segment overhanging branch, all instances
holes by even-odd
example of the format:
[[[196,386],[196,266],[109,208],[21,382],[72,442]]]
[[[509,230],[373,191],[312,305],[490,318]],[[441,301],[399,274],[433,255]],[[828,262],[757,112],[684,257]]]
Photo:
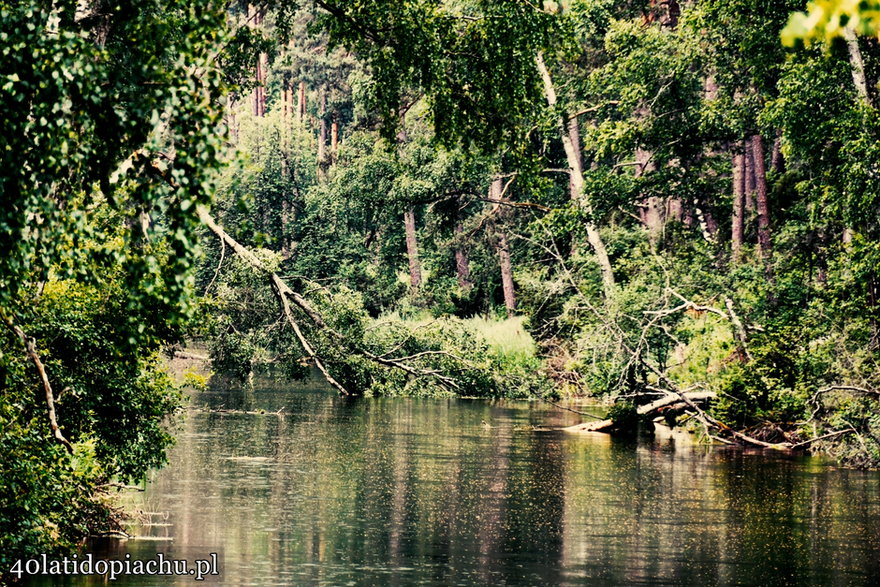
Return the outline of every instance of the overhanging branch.
[[[13,321],[9,316],[3,314],[3,319],[8,328],[18,336],[24,345],[27,354],[29,358],[34,364],[38,372],[45,395],[49,423],[55,440],[64,446],[71,455],[74,451],[72,445],[63,435],[57,422],[55,407],[55,401],[53,391],[44,366],[36,350],[36,346],[35,339],[26,335],[26,333],[18,326]]]

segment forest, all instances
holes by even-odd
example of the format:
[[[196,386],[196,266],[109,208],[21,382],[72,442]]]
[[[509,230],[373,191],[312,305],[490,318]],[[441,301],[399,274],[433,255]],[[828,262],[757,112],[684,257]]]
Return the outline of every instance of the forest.
[[[206,355],[215,379],[246,387],[261,372],[297,381],[316,374],[343,396],[412,396],[559,400],[588,397],[608,407],[608,417],[582,427],[628,435],[647,417],[693,429],[707,442],[826,454],[849,467],[874,468],[880,464],[880,109],[880,2],[845,0],[502,0],[321,0],[244,2],[0,0],[0,194],[0,574],[21,556],[69,550],[86,536],[118,528],[117,491],[164,464],[189,388],[207,385],[197,374],[175,381],[165,367],[170,357]]]

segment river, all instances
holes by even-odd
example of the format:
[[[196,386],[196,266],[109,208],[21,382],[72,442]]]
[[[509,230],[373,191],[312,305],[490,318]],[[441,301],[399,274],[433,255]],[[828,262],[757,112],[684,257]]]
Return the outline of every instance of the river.
[[[300,387],[198,392],[182,425],[167,468],[154,474],[145,492],[127,495],[128,507],[145,512],[133,530],[142,539],[93,541],[88,548],[97,556],[148,559],[159,553],[196,560],[217,552],[223,582],[234,585],[626,585],[649,584],[704,585],[855,585],[880,582],[880,474],[837,468],[827,460],[781,453],[699,446],[666,438],[618,439],[599,434],[580,435],[534,429],[577,423],[579,416],[539,402],[409,399],[344,399],[321,390]],[[169,578],[120,578],[118,585],[168,585]],[[203,410],[221,408],[258,413],[220,413]],[[195,584],[186,576],[176,584]],[[68,585],[91,584],[83,578]]]

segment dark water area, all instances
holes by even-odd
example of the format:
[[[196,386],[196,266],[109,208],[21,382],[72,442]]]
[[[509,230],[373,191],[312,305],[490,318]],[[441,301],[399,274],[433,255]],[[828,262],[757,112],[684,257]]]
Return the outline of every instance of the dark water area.
[[[880,474],[836,468],[826,460],[780,453],[711,448],[660,438],[616,439],[600,434],[582,435],[534,430],[534,426],[562,426],[578,422],[578,416],[539,402],[407,399],[344,399],[316,389],[275,389],[197,393],[193,406],[260,411],[264,414],[189,412],[180,427],[170,466],[154,474],[145,492],[126,496],[129,508],[146,512],[132,531],[140,539],[95,541],[88,548],[97,557],[148,559],[161,552],[170,557],[196,559],[218,552],[222,575],[208,579],[234,585],[660,585],[880,585]],[[189,577],[122,577],[115,585],[198,585]],[[99,584],[82,578],[57,584]]]

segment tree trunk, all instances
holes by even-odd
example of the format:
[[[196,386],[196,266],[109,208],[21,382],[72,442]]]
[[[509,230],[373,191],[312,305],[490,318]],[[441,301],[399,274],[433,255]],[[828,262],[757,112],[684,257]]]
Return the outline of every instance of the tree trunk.
[[[654,248],[657,244],[662,232],[665,221],[665,216],[664,214],[666,206],[664,200],[657,196],[649,196],[640,207],[640,218],[648,234],[649,241]],[[634,154],[636,166],[634,175],[636,179],[643,176],[645,172],[654,169],[651,164],[652,152],[637,147]],[[649,113],[646,109],[642,109],[640,116],[647,117]]]
[[[767,185],[766,180],[764,148],[761,134],[754,134],[751,141],[753,154],[756,190],[756,199],[758,215],[758,242],[760,255],[769,271],[772,249],[770,228]]]
[[[777,130],[773,145],[771,156],[771,167],[776,173],[781,174],[785,172],[785,162],[784,157],[781,151],[781,131]]]
[[[298,122],[301,127],[305,125],[307,111],[306,104],[306,87],[304,81],[300,81],[299,85],[298,106]]]
[[[291,243],[289,238],[290,214],[291,207],[286,198],[281,201],[281,241],[282,247],[281,252],[283,259],[288,259],[291,254]]]
[[[576,151],[571,139],[572,120],[561,116],[558,121],[559,132],[565,152],[571,175],[570,187],[572,200],[576,201],[588,218],[592,218],[593,210],[589,196],[583,193],[583,170],[578,152]],[[597,227],[592,220],[587,220],[586,225],[588,241],[595,252],[600,269],[606,298],[610,298],[614,292],[615,286],[613,271],[605,246]],[[538,53],[536,60],[538,68],[542,78],[546,100],[551,109],[556,109],[558,99],[549,72],[544,62],[542,54]]]
[[[337,159],[339,136],[339,129],[337,116],[334,112],[333,120],[331,126],[331,160],[334,165]]]
[[[575,157],[581,170],[583,170],[583,156],[580,135],[580,127],[577,117],[573,117],[569,122],[568,127],[569,140],[571,141]],[[569,185],[570,197],[576,205],[578,202],[578,194],[573,183],[573,175],[569,174]]]
[[[496,225],[496,247],[499,257],[503,293],[505,306],[508,317],[513,316],[516,308],[516,300],[511,258],[510,253],[509,240],[504,229]],[[497,201],[501,199],[503,189],[501,179],[494,179],[490,185],[489,194],[489,199]]]
[[[500,265],[504,300],[508,318],[515,314],[516,305],[515,288],[512,273],[512,266],[508,239],[505,231],[501,230],[498,236],[498,250]]]
[[[459,211],[456,204],[454,223],[454,231],[456,240],[455,251],[456,269],[458,284],[464,293],[468,292],[473,286],[470,276],[469,258],[467,249],[461,239],[464,231],[462,223],[459,218]]]
[[[678,413],[690,407],[681,396],[670,394],[649,404],[639,406],[636,411],[639,416],[646,418],[651,418],[671,412]],[[563,430],[573,432],[605,432],[614,429],[616,423],[611,419],[579,424],[563,428]],[[706,402],[716,397],[715,392],[688,392],[684,394],[685,398],[691,402]]]
[[[255,78],[256,86],[254,89],[252,97],[252,110],[255,117],[263,117],[265,110],[265,91],[264,84],[268,58],[266,54],[260,52],[255,67]],[[251,4],[248,4],[247,19],[248,17],[247,25],[252,28],[256,28],[262,26],[263,20],[263,15],[261,9]]]
[[[745,187],[744,202],[745,209],[747,216],[753,214],[756,209],[754,196],[755,192],[754,154],[751,141],[745,141],[744,176]]]
[[[718,226],[710,210],[695,198],[693,202],[693,206],[704,240],[711,244],[715,244],[717,241]]]
[[[261,69],[262,63],[262,59],[260,55],[255,66],[255,78],[256,86],[253,91],[252,102],[252,110],[255,117],[260,117],[261,113],[260,108],[261,100],[260,96],[262,87],[262,73]]]
[[[745,164],[745,155],[742,153],[736,153],[733,158],[733,201],[731,246],[732,256],[732,261],[735,265],[740,261],[742,244],[743,244],[744,226]]]
[[[320,94],[319,121],[319,132],[317,150],[317,159],[319,168],[324,165],[326,157],[327,127],[326,120],[326,92],[324,88],[321,88]]]
[[[404,212],[405,238],[409,267],[411,290],[415,291],[419,289],[422,279],[417,237],[415,213],[415,209],[411,206]],[[403,146],[407,139],[405,123],[405,111],[401,109],[400,118],[400,124],[397,139],[399,148]]]
[[[460,246],[455,249],[456,266],[458,285],[464,292],[468,292],[473,287],[473,283],[470,278],[469,259],[468,253],[464,247]],[[456,233],[463,232],[460,223],[455,226]]]
[[[857,38],[852,28],[847,26],[844,29],[843,35],[847,45],[853,82],[861,103],[866,106],[871,107],[872,103],[866,78],[864,61],[862,56]]]
[[[410,207],[404,214],[406,247],[409,265],[410,279],[410,284],[413,291],[418,290],[421,284],[422,280],[417,240],[415,213],[414,208]]]
[[[576,116],[570,120],[568,127],[569,138],[571,142],[579,164],[583,170],[583,160],[579,122]],[[573,175],[569,173],[569,192],[571,201],[576,205],[578,204],[578,194],[574,184]],[[574,256],[577,253],[578,247],[577,239],[572,236],[572,238],[569,249],[570,256]]]
[[[266,110],[266,83],[268,67],[268,55],[265,53],[260,53],[258,61],[258,68],[259,74],[258,85],[258,116],[261,117],[265,116]],[[262,15],[260,21],[262,25]]]

